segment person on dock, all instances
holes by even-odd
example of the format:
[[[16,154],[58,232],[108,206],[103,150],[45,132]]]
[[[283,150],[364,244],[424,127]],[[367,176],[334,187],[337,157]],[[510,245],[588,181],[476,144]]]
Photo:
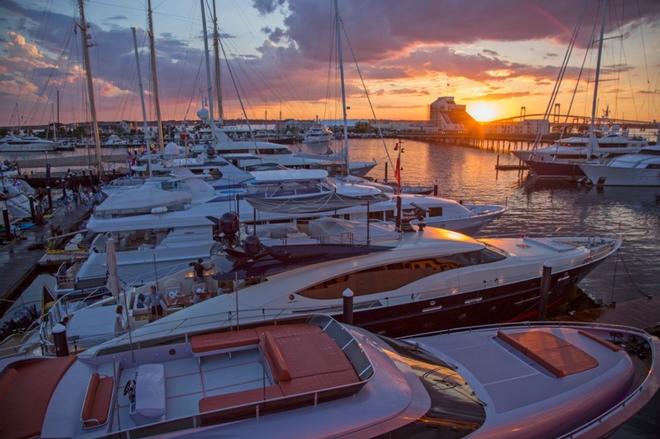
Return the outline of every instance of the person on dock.
[[[194,274],[194,280],[195,282],[199,282],[204,281],[204,272],[205,268],[203,263],[203,259],[199,258],[197,261],[191,264],[193,266]]]
[[[146,297],[145,303],[149,308],[150,312],[150,316],[149,321],[151,322],[156,320],[159,318],[164,316],[167,309],[167,305],[165,301],[164,297],[157,289],[156,285],[152,285],[150,289],[150,294]]]
[[[114,333],[116,337],[124,333],[127,327],[126,320],[123,311],[123,305],[117,305],[116,310],[116,316],[114,328]]]

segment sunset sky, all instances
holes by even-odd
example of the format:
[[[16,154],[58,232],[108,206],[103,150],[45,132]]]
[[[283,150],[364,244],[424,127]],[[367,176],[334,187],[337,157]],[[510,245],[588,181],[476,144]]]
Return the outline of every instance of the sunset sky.
[[[451,95],[478,119],[494,119],[517,115],[523,105],[529,114],[544,112],[571,33],[585,7],[581,30],[558,100],[566,112],[597,18],[597,0],[561,0],[340,0],[340,13],[379,119],[427,119],[427,106],[438,96]],[[263,118],[266,108],[270,119],[279,118],[280,107],[284,118],[310,119],[316,116],[331,120],[340,116],[334,46],[332,0],[216,0],[224,46],[250,118]],[[87,120],[80,37],[73,24],[78,19],[77,2],[70,0],[3,0],[0,4],[0,125],[15,125],[19,114],[24,125],[53,121],[52,106],[58,89],[62,92],[61,122]],[[660,0],[612,0],[609,7],[599,111],[609,107],[611,117],[641,120],[660,119]],[[91,26],[91,52],[99,120],[141,120],[136,70],[130,26],[137,27],[145,89],[151,88],[148,52],[145,36],[147,0],[88,0],[85,11]],[[195,119],[206,89],[200,4],[198,0],[153,0],[157,53],[163,116],[167,119]],[[349,118],[372,118],[348,45],[344,39]],[[589,115],[596,50],[588,51],[572,114]],[[238,118],[241,112],[227,68],[223,63],[223,88],[226,118]],[[149,118],[156,117],[148,93]]]

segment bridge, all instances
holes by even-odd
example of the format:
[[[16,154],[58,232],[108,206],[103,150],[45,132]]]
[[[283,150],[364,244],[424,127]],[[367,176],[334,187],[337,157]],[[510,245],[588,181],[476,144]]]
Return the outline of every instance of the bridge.
[[[548,118],[552,131],[558,131],[552,128],[572,128],[568,131],[584,131],[591,125],[591,117],[556,113],[551,113]],[[606,117],[600,117],[596,119],[596,125],[618,125],[624,128],[630,128],[644,130],[651,130],[660,129],[660,122],[655,120],[651,121],[647,121],[624,119],[614,119]],[[483,124],[485,126],[504,123],[515,123],[527,120],[543,120],[545,115],[540,113],[534,114],[526,114],[523,112],[519,115],[490,121]]]

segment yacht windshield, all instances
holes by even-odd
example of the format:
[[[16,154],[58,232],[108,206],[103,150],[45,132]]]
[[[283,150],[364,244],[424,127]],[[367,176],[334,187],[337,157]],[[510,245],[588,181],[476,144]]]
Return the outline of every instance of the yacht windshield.
[[[383,435],[384,438],[460,438],[468,435],[480,427],[485,421],[485,411],[482,402],[478,400],[470,386],[458,372],[432,354],[414,344],[385,337],[380,337],[393,349],[383,351],[395,361],[408,365],[418,377],[428,393],[431,400],[431,405],[429,410],[425,415],[411,423],[397,430]]]

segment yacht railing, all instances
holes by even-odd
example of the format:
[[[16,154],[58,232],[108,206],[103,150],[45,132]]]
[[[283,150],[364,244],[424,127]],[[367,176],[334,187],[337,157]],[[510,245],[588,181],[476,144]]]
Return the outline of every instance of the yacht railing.
[[[7,337],[0,342],[0,359],[13,356],[20,354],[25,353],[30,349],[27,343],[37,330],[32,324],[29,328],[20,333],[15,333]]]
[[[39,325],[39,337],[42,348],[45,352],[49,352],[54,345],[50,338],[54,326],[69,317],[71,311],[69,308],[70,303],[82,303],[98,295],[107,287],[104,285],[93,289],[86,295],[72,302],[69,301],[70,296],[79,293],[74,290],[59,297],[51,306],[48,311],[42,314],[39,318],[34,321],[32,325]]]

